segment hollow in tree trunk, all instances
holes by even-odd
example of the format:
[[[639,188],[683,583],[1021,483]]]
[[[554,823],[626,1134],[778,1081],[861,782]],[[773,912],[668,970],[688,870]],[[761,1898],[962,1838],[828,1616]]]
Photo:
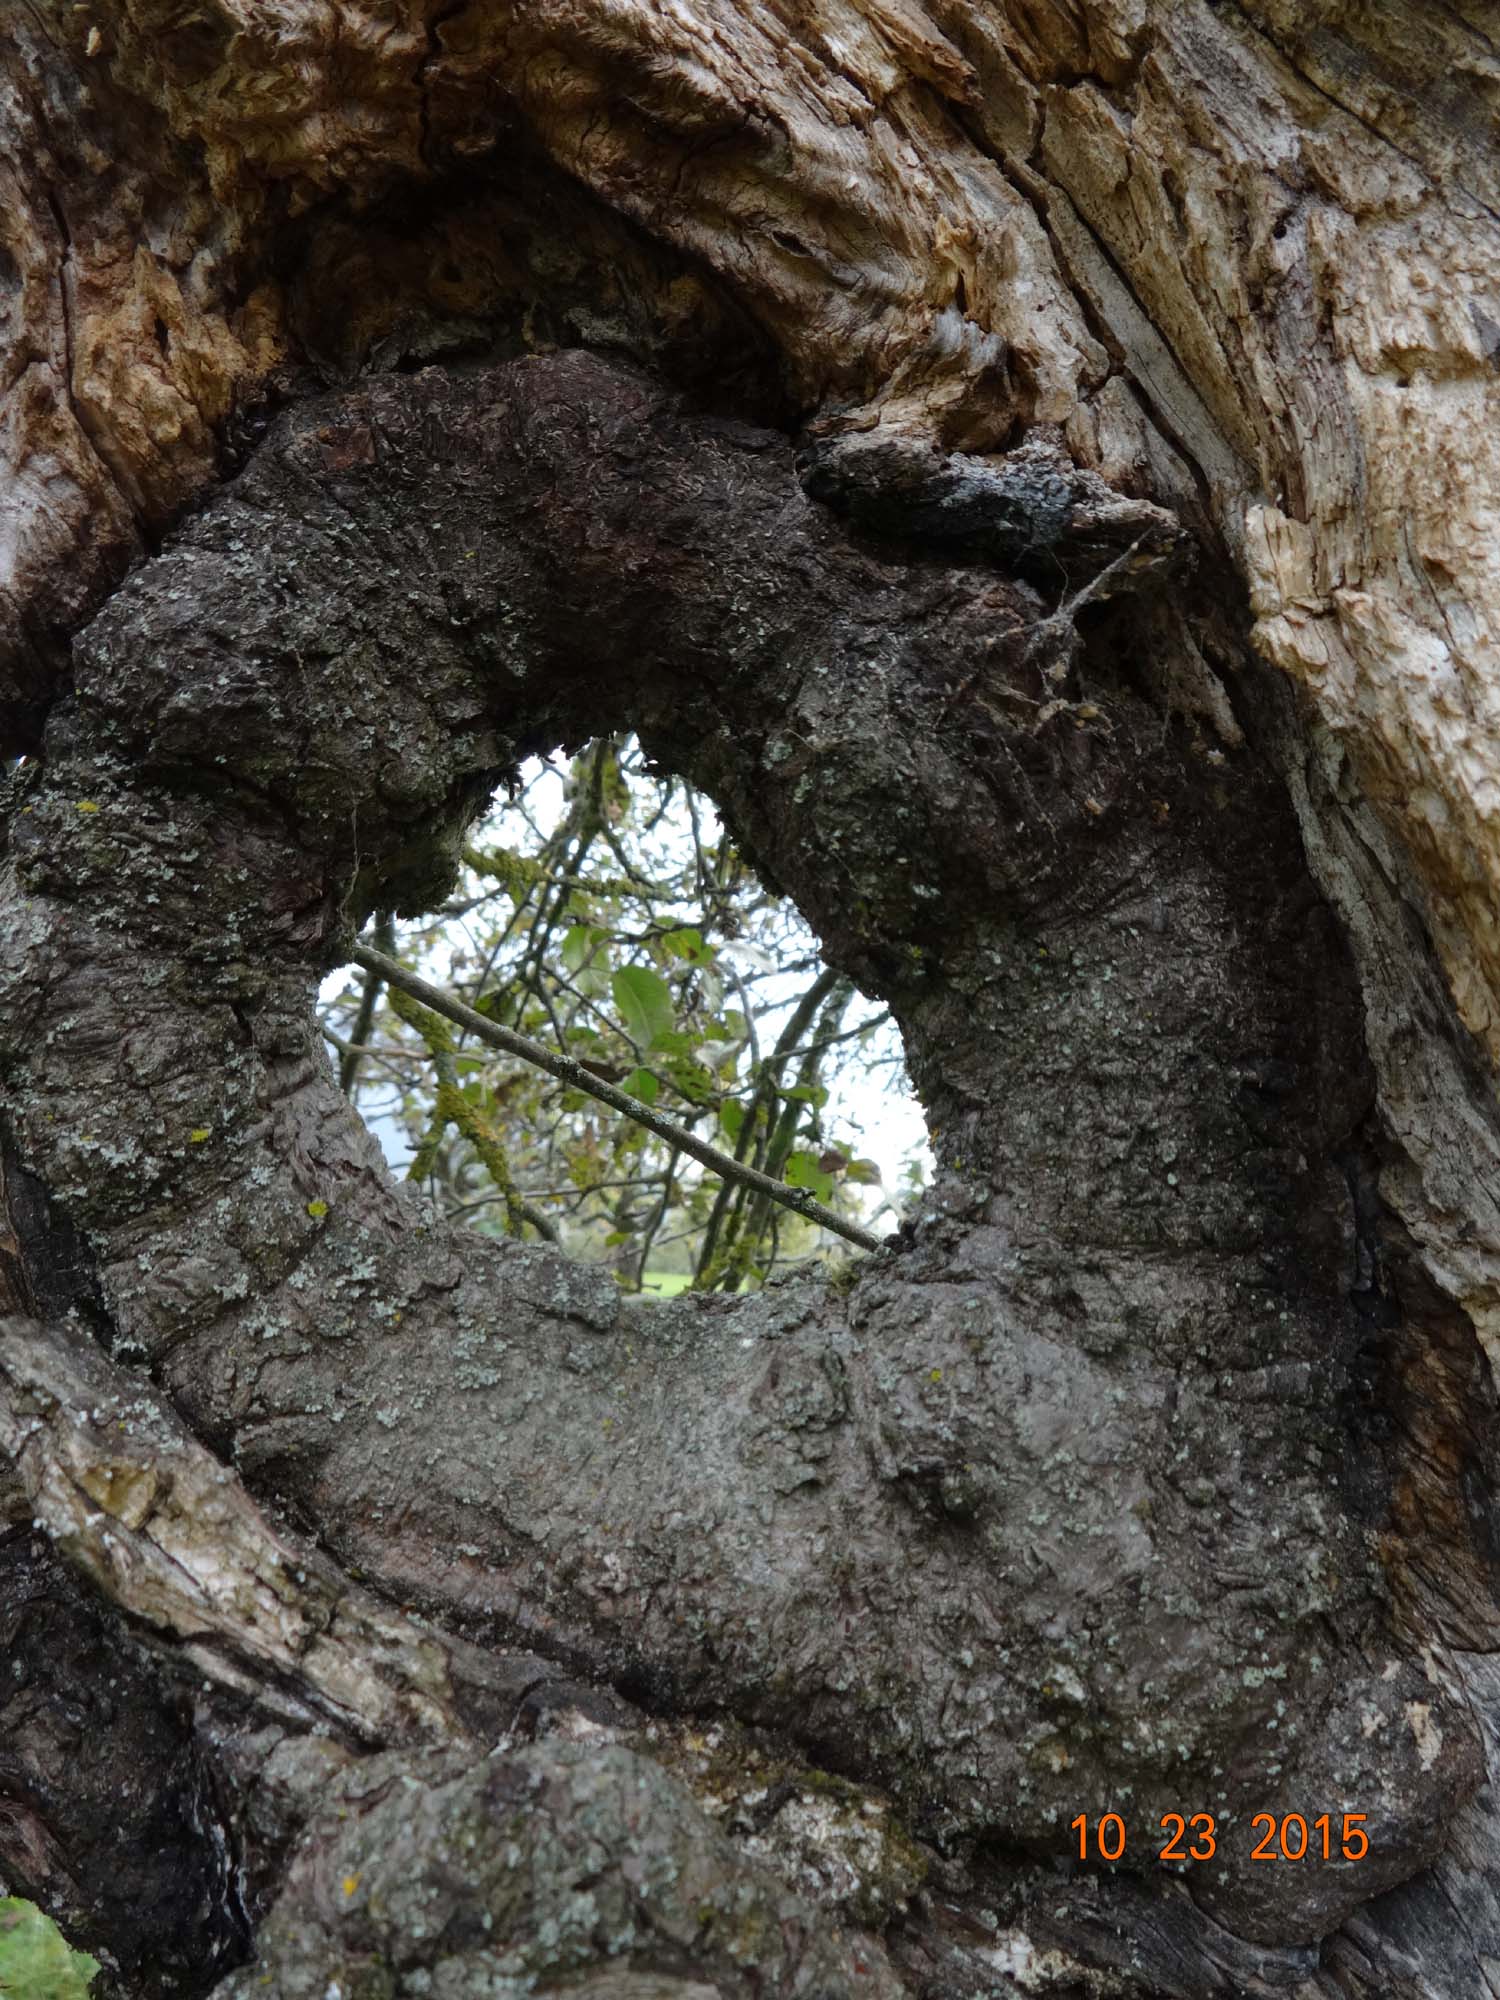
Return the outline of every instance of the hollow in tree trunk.
[[[1500,266],[1488,10],[1150,0],[392,6],[36,2],[2,54],[7,495],[0,704],[8,751],[0,931],[4,1333],[0,1338],[0,1875],[98,1953],[118,1994],[1068,1995],[1478,1995],[1499,1952],[1500,1841],[1486,1777],[1496,1718],[1497,945],[1495,447]],[[622,729],[713,796],[741,848],[815,925],[830,965],[892,1009],[933,1133],[938,1179],[915,1220],[843,1279],[643,1305],[554,1251],[450,1229],[396,1188],[322,1053],[311,999],[370,916],[440,902],[469,822],[521,758]]]

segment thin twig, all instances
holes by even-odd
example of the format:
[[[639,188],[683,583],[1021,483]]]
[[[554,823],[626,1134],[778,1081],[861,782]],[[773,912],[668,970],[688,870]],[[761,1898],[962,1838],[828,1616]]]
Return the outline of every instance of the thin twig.
[[[624,1092],[595,1077],[576,1060],[495,1023],[381,953],[356,942],[350,958],[475,1037],[531,1064],[649,1129],[726,1180],[734,1180],[866,1250],[880,1249],[882,1240],[818,1202],[805,1190],[795,1189],[737,1161]]]

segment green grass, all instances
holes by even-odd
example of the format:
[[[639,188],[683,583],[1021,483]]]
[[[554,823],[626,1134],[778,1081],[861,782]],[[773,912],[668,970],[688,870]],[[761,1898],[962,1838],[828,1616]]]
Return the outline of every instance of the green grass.
[[[689,1289],[692,1283],[691,1274],[647,1271],[643,1275],[643,1293],[660,1297],[670,1297]]]

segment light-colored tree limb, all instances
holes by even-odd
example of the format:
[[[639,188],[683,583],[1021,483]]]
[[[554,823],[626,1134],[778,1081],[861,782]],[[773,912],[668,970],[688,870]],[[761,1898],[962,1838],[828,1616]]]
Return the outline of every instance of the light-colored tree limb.
[[[194,1440],[147,1381],[122,1374],[81,1331],[12,1319],[0,1322],[0,1453],[20,1478],[36,1524],[121,1609],[170,1641],[205,1675],[229,1689],[241,1689],[301,1728],[325,1726],[364,1746],[469,1738],[455,1689],[455,1649],[476,1686],[500,1682],[496,1664],[474,1649],[440,1640],[335,1571],[325,1558],[272,1525],[233,1472]]]

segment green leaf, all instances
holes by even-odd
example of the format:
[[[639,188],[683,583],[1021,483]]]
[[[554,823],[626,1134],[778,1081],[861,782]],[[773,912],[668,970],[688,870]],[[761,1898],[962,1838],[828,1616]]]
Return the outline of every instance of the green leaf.
[[[849,1182],[861,1185],[877,1186],[882,1184],[882,1176],[878,1163],[866,1158],[856,1158],[849,1161],[844,1171],[844,1178]]]
[[[659,1080],[650,1069],[638,1068],[622,1080],[621,1089],[647,1104],[655,1104],[659,1091]]]
[[[707,1102],[714,1094],[713,1077],[696,1061],[689,1057],[673,1056],[666,1061],[667,1072],[674,1086],[690,1103],[699,1104]]]
[[[808,1190],[821,1202],[827,1203],[833,1192],[833,1179],[819,1165],[818,1156],[808,1151],[795,1151],[788,1158],[784,1177],[789,1186]]]
[[[632,1041],[643,1050],[652,1046],[658,1036],[671,1032],[675,1016],[670,988],[658,974],[640,966],[628,966],[616,970],[610,983],[614,1001]]]
[[[708,961],[715,955],[712,948],[707,946],[700,930],[690,927],[684,927],[664,933],[659,942],[666,952],[673,957],[692,963]]]
[[[719,1117],[721,1126],[731,1142],[737,1142],[746,1115],[745,1106],[741,1103],[731,1101],[725,1103],[720,1110]]]
[[[568,930],[563,940],[562,955],[565,967],[571,973],[577,973],[587,962],[608,934],[597,927],[587,924],[577,924]]]
[[[19,1898],[0,1899],[0,1995],[16,1995],[18,2000],[88,2000],[89,1987],[100,1966],[92,1956],[72,1951],[53,1922],[34,1905]]]
[[[790,1101],[806,1102],[818,1108],[824,1107],[828,1103],[829,1092],[825,1086],[796,1086],[782,1090],[780,1094],[783,1099]]]

